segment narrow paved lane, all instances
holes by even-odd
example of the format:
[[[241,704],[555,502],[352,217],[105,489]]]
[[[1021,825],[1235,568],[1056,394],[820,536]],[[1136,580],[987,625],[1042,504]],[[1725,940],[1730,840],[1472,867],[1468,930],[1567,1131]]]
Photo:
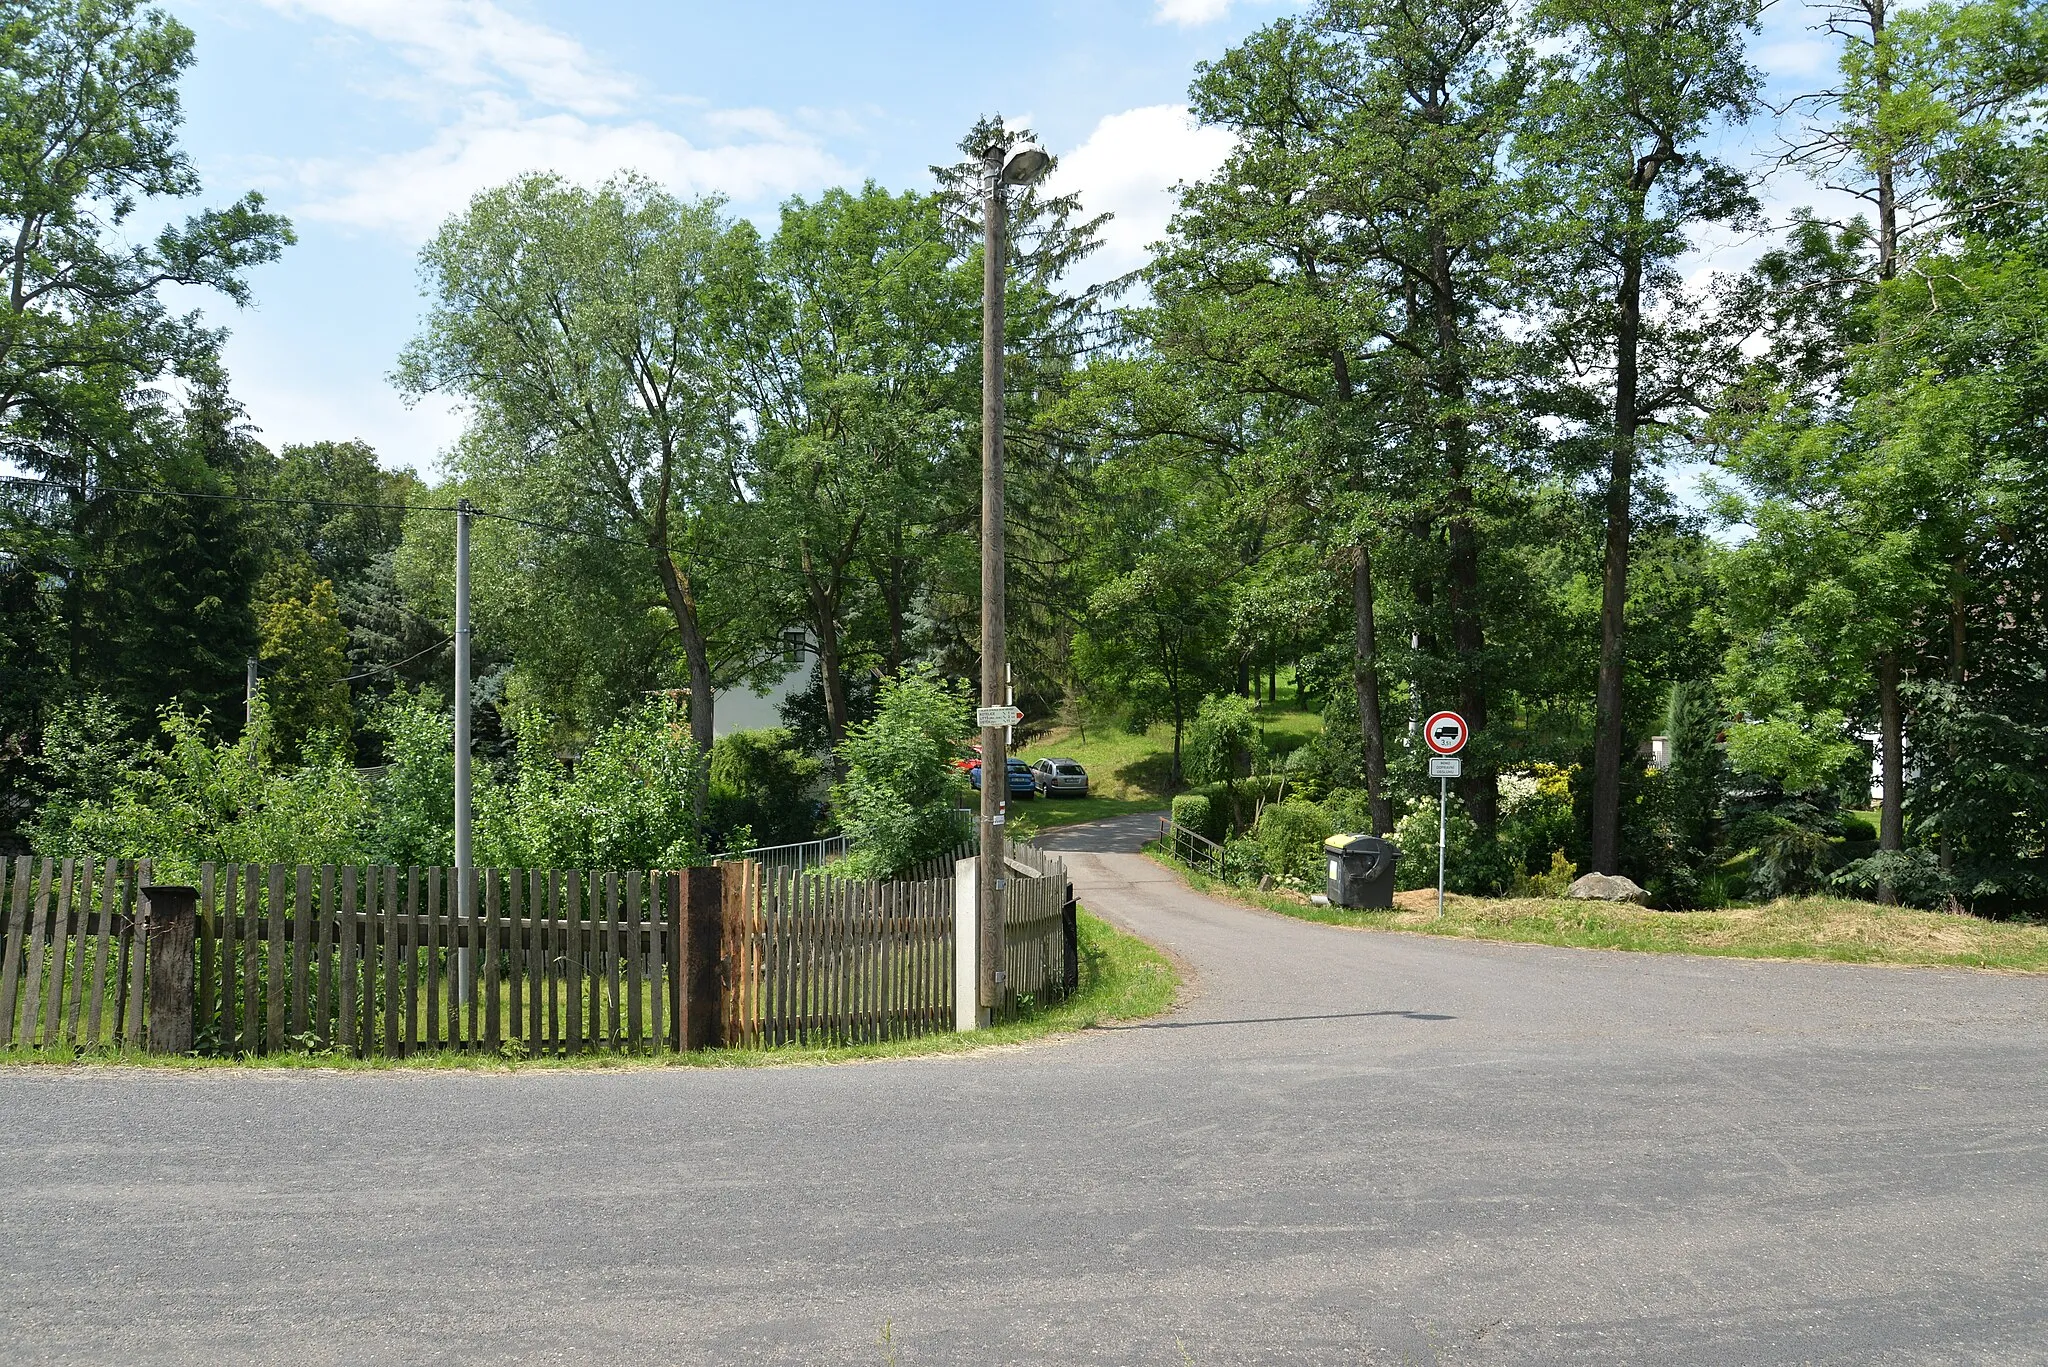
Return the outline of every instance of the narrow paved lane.
[[[1163,944],[1193,970],[1190,1001],[1169,1018],[1032,1048],[831,1068],[470,1076],[0,1071],[0,1360],[26,1362],[612,1362],[967,1363],[2042,1362],[2048,1340],[2048,982],[1995,975],[1729,962],[1461,944],[1314,926],[1211,902],[1128,849],[1144,820],[1058,833],[1089,906]]]

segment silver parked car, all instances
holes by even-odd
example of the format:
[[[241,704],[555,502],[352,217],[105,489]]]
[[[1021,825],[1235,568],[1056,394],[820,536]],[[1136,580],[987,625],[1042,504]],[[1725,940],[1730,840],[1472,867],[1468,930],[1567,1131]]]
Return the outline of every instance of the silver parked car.
[[[1038,791],[1047,797],[1062,796],[1086,797],[1089,787],[1086,771],[1079,763],[1067,758],[1046,758],[1039,761],[1031,768]]]

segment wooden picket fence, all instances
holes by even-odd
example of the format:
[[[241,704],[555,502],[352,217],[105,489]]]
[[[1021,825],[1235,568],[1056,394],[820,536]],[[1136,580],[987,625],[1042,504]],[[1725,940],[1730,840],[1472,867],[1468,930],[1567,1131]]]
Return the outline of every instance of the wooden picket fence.
[[[675,970],[677,874],[490,869],[474,871],[465,915],[455,869],[210,864],[200,865],[192,979],[193,1044],[199,1053],[233,1056],[301,1049],[393,1058],[445,1050],[569,1055],[601,1050],[643,1052],[677,1045],[680,979]],[[135,932],[137,891],[150,881],[149,861],[22,859],[9,879],[3,963],[0,967],[0,1044],[97,1046],[140,1042],[144,974]],[[90,998],[81,1027],[78,999]]]
[[[724,1038],[739,1047],[876,1042],[955,1027],[955,899],[959,892],[952,868],[973,849],[964,847],[915,871],[906,881],[883,883],[836,878],[827,871],[749,865],[725,917],[727,984]],[[1007,991],[997,1014],[1004,1019],[1024,1005],[1058,1001],[1077,987],[1070,891],[1063,863],[1028,846],[1011,845],[1006,904]]]
[[[1009,845],[1005,908],[1005,953],[1006,989],[997,1014],[1007,1016],[1015,1013],[1023,1003],[1042,1003],[1062,999],[1078,987],[1078,946],[1071,911],[1072,894],[1063,861],[1026,843]]]
[[[7,864],[0,860],[0,1048],[116,1046],[141,1040],[144,1002],[143,954],[135,933],[136,866],[121,860],[35,860],[24,855]]]
[[[727,985],[725,1039],[739,1047],[866,1042],[952,1029],[953,879],[948,878],[882,884],[836,878],[813,871],[752,865],[737,913],[726,920]]]
[[[855,882],[818,869],[770,868],[751,862],[686,873],[472,870],[466,900],[456,869],[203,863],[199,869],[190,956],[191,1044],[196,1053],[234,1057],[303,1050],[389,1058],[452,1050],[542,1056],[670,1051],[716,1042],[738,1047],[867,1042],[954,1028],[955,856],[946,856],[899,883]],[[0,866],[0,1049],[141,1046],[149,1009],[142,890],[153,882],[150,860],[21,858]],[[1074,920],[1064,865],[1030,846],[1009,847],[1005,991],[998,1015],[1060,999],[1078,985]]]

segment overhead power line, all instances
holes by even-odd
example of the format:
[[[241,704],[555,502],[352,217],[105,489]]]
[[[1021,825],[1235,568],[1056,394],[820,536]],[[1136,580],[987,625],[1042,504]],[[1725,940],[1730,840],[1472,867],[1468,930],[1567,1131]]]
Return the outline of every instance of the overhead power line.
[[[159,487],[100,484],[93,486],[96,492],[276,506],[313,506],[338,508],[453,513],[459,510],[453,505],[356,501],[309,497],[270,497],[239,493],[220,493]],[[489,518],[566,535],[591,536],[631,545],[642,544],[636,540],[599,529],[577,528],[470,506],[470,516]],[[0,475],[1,482],[69,491],[76,486],[60,481],[17,475]]]
[[[341,681],[345,683],[358,681],[383,673],[392,672],[411,662],[436,651],[452,643],[454,636],[448,636],[432,645],[394,662],[374,666],[362,672],[348,676]]]

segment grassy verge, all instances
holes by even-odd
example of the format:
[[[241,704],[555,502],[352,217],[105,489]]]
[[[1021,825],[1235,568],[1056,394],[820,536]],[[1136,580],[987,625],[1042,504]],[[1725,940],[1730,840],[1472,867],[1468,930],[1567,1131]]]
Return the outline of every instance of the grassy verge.
[[[1014,839],[1026,839],[1037,831],[1098,820],[1132,813],[1152,811],[1164,812],[1167,808],[1166,799],[1136,798],[1117,798],[1091,795],[1085,798],[1036,799],[1021,803],[1013,801],[1008,810]]]
[[[1442,920],[1436,918],[1434,891],[1398,893],[1394,910],[1370,912],[1315,906],[1290,893],[1257,891],[1224,884],[1153,852],[1153,857],[1179,871],[1195,888],[1304,920],[1363,929],[1582,948],[1749,958],[1991,969],[2048,974],[2048,924],[2000,922],[1827,897],[1784,899],[1762,905],[1693,912],[1659,912],[1630,905],[1559,899],[1495,899],[1449,895]]]
[[[1046,757],[1070,758],[1085,767],[1090,777],[1090,798],[1012,802],[1011,811],[1021,816],[1028,813],[1041,828],[1166,807],[1172,747],[1172,726],[1162,721],[1140,734],[1106,722],[1081,728],[1055,728],[1023,748],[1018,755],[1029,764]],[[1270,745],[1277,751],[1291,750],[1321,729],[1320,714],[1292,707],[1284,675],[1281,701],[1258,707],[1259,724]]]
[[[483,1056],[456,1052],[418,1054],[402,1060],[364,1059],[329,1053],[296,1052],[244,1059],[169,1057],[123,1049],[0,1052],[0,1067],[23,1064],[63,1066],[121,1064],[188,1070],[231,1068],[501,1072],[618,1070],[671,1067],[733,1067],[824,1063],[966,1052],[996,1046],[1022,1044],[1112,1021],[1134,1020],[1158,1014],[1172,1006],[1180,981],[1168,961],[1147,943],[1085,913],[1080,913],[1081,989],[1069,1001],[1026,1012],[1021,1019],[989,1030],[965,1034],[946,1033],[842,1047],[794,1045],[771,1049],[716,1049],[683,1055],[631,1056],[596,1054],[573,1058]]]

